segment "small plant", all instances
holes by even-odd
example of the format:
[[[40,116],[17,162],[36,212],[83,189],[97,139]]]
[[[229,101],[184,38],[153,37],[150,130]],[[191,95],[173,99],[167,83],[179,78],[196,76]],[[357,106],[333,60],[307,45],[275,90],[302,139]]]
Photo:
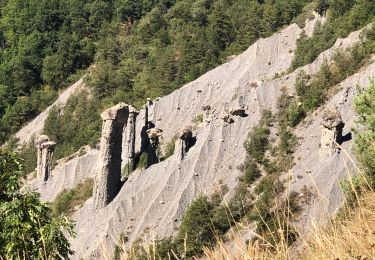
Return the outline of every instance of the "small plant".
[[[260,171],[256,163],[249,157],[247,157],[245,161],[241,167],[240,168],[243,173],[243,175],[241,179],[242,180],[248,185],[250,185],[254,183],[258,178],[262,176]]]
[[[203,114],[200,114],[196,115],[192,121],[194,122],[192,123],[202,123],[204,118]]]
[[[84,202],[92,196],[93,188],[93,178],[89,178],[84,181],[76,185],[73,189],[65,190],[58,194],[56,198],[51,205],[53,214],[57,216],[62,215],[68,215],[72,214],[77,206],[80,207],[84,204]]]
[[[247,154],[259,163],[262,163],[265,158],[265,153],[269,148],[269,142],[268,138],[270,134],[270,132],[269,128],[262,125],[257,125],[259,126],[254,127],[249,134],[244,144]]]
[[[137,165],[137,169],[146,169],[148,165],[147,166],[148,162],[148,158],[147,153],[144,152],[140,155],[139,160]]]
[[[173,137],[166,145],[164,159],[166,159],[174,154],[175,148],[175,143],[177,139],[176,137]]]
[[[130,175],[132,171],[132,169],[130,167],[129,163],[128,163],[123,167],[121,175],[121,179],[122,181],[126,181]]]

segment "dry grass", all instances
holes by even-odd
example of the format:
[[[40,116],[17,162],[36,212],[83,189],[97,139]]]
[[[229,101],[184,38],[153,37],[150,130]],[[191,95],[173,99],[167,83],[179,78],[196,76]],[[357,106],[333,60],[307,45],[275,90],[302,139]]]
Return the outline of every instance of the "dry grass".
[[[348,211],[338,218],[331,221],[327,226],[323,227],[315,226],[308,240],[303,242],[303,251],[297,256],[290,251],[286,244],[282,242],[274,247],[265,247],[260,245],[258,241],[245,246],[243,241],[237,237],[230,245],[220,242],[215,250],[205,249],[205,255],[207,259],[216,260],[225,260],[234,259],[238,260],[247,259],[338,259],[356,259],[365,260],[375,259],[375,191],[367,191],[358,201],[358,206],[354,209]]]
[[[328,227],[322,228],[316,227],[312,235],[311,242],[306,247],[301,256],[305,259],[375,259],[375,193],[371,191],[359,198],[359,203],[357,208],[351,211],[346,213],[344,217],[331,222]]]

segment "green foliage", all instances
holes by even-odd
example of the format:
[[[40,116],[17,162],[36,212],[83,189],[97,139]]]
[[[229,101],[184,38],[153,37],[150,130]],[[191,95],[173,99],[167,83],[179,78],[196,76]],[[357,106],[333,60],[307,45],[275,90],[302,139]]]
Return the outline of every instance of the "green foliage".
[[[324,13],[328,10],[328,20],[322,25],[317,23],[312,37],[307,37],[304,33],[298,40],[294,58],[290,69],[292,70],[312,62],[317,58],[319,54],[332,46],[339,37],[344,38],[351,32],[357,30],[374,21],[375,13],[375,6],[372,0],[362,0],[358,1],[346,0],[319,0],[316,10],[320,13]]]
[[[202,123],[204,118],[203,114],[198,114],[193,118],[192,122],[193,120],[193,123]]]
[[[16,155],[0,151],[0,255],[6,259],[69,259],[69,255],[73,253],[70,249],[70,245],[64,234],[73,235],[73,227],[71,223],[67,218],[61,217],[54,218],[48,204],[41,202],[38,194],[30,191],[20,192],[20,177],[24,174],[23,167]]]
[[[139,157],[139,160],[136,168],[142,170],[147,168],[148,164],[148,158],[147,153],[143,152]]]
[[[64,108],[58,107],[54,107],[50,110],[49,115],[45,122],[43,132],[55,141],[57,142],[54,154],[54,159],[56,160],[69,155],[77,151],[81,147],[87,144],[94,146],[100,138],[101,124],[101,120],[98,112],[102,109],[97,99],[90,96],[87,91],[82,91],[77,94],[70,97],[67,102]]]
[[[372,80],[369,87],[359,96],[356,99],[354,103],[355,109],[359,117],[359,123],[363,126],[356,131],[355,146],[355,150],[356,156],[362,165],[367,177],[367,181],[369,182],[372,187],[375,187],[375,163],[374,159],[375,153],[375,147],[374,149],[375,140],[375,84],[374,80]]]
[[[270,133],[269,126],[266,124],[269,124],[271,119],[269,111],[264,111],[259,125],[258,125],[251,130],[244,144],[247,154],[257,162],[261,164],[264,160],[265,153],[269,148],[269,140],[268,140]]]
[[[47,84],[56,90],[71,82],[72,75],[81,74],[94,61],[90,74],[87,79],[102,107],[121,101],[141,107],[147,97],[153,98],[170,93],[184,84],[195,79],[225,61],[227,56],[240,53],[260,37],[266,37],[286,25],[303,12],[308,0],[298,0],[254,1],[250,0],[230,1],[188,0],[189,1],[123,0],[106,1],[60,0],[46,1],[26,0],[11,0],[1,4],[0,66],[0,143],[4,142],[11,134],[16,132],[24,123],[33,118],[56,98],[56,91],[54,96],[42,95],[37,101],[46,98],[45,102],[34,103],[29,100]],[[60,145],[60,150],[56,150],[56,156],[60,157],[74,150],[76,145]],[[78,137],[73,143],[91,142],[91,136],[87,138]],[[91,123],[84,121],[81,125]]]
[[[0,143],[6,140],[10,135],[10,133],[13,133],[19,129],[24,123],[37,115],[43,111],[57,96],[57,92],[52,89],[48,87],[46,87],[40,90],[34,90],[27,96],[20,96],[13,102],[12,106],[9,105],[9,101],[3,100],[4,103],[0,103]],[[8,95],[12,90],[5,86],[4,91],[7,91]],[[0,100],[1,98],[1,85],[0,87]],[[8,97],[3,98],[8,100]],[[3,114],[1,111],[3,109]]]
[[[318,14],[323,15],[325,15],[329,7],[330,7],[329,0],[317,0],[315,10]]]
[[[137,20],[132,23],[119,23],[116,19],[101,30],[98,43],[97,68],[87,81],[94,87],[97,97],[104,99],[119,96],[138,107],[142,105],[147,97],[153,98],[170,93],[185,83],[193,80],[223,62],[228,55],[237,54],[247,49],[249,45],[259,38],[268,36],[283,26],[289,23],[302,12],[307,0],[295,0],[291,1],[279,0],[263,3],[249,0],[233,1],[211,1],[203,0],[173,1],[169,2],[143,1],[139,3],[123,0],[117,2],[117,11],[120,19],[128,19],[131,14],[130,20]]]
[[[185,212],[181,225],[177,239],[181,241],[179,251],[184,253],[184,243],[186,243],[186,256],[191,256],[198,255],[202,253],[203,246],[212,246],[215,240],[213,229],[211,224],[210,215],[210,211],[212,210],[212,206],[206,196],[201,195],[196,198]]]
[[[242,167],[243,176],[242,179],[247,185],[250,185],[254,183],[254,181],[261,177],[261,173],[257,165],[251,158],[247,158],[245,161],[245,162]]]
[[[26,174],[30,173],[36,169],[37,163],[37,150],[35,144],[35,137],[33,136],[29,142],[30,143],[25,144],[19,149],[18,154],[24,166],[24,170]]]
[[[280,96],[278,99],[277,104],[279,111],[278,113],[279,117],[278,117],[281,122],[286,125],[292,127],[294,127],[299,124],[300,121],[305,117],[305,113],[303,110],[301,102],[297,101],[299,100],[294,97],[288,95],[286,87],[282,87]],[[297,77],[296,85],[296,89],[297,89],[299,88],[301,84],[305,84],[303,79],[307,75],[303,74]]]
[[[129,164],[128,162],[125,166],[124,164],[123,170],[122,168],[121,179],[122,181],[126,181],[130,175],[133,170]]]
[[[171,139],[166,145],[165,151],[164,158],[165,159],[173,155],[175,150],[175,145],[177,138],[175,137]]]
[[[88,199],[92,196],[93,188],[93,179],[89,178],[78,184],[73,188],[68,190],[66,189],[60,192],[52,203],[51,206],[52,211],[55,216],[68,215],[72,214],[77,206],[82,206],[86,201]]]
[[[346,51],[340,50],[336,52],[333,58],[333,62],[330,65],[326,60],[322,65],[318,73],[311,78],[302,70],[297,77],[295,85],[296,91],[299,97],[299,100],[302,104],[302,108],[301,117],[309,111],[313,110],[323,104],[331,88],[349,76],[353,74],[366,63],[373,53],[375,53],[375,30],[374,27],[364,31],[361,37],[362,41]]]
[[[34,117],[46,107],[43,99],[49,95],[42,95],[37,100],[41,102],[40,106],[26,106],[29,99],[33,99],[32,94],[38,92],[46,85],[52,86],[55,90],[67,84],[67,79],[78,70],[84,69],[93,62],[93,58],[96,51],[95,43],[99,36],[99,29],[104,26],[104,22],[113,18],[106,13],[108,4],[101,0],[94,1],[72,0],[56,0],[48,1],[26,0],[11,0],[2,2],[0,21],[1,26],[0,47],[0,89],[7,89],[7,96],[0,102],[0,114],[1,126],[8,126],[1,129],[0,142],[4,142],[9,136],[20,128],[22,124]],[[45,100],[49,106],[56,96]],[[8,119],[14,117],[14,121]]]

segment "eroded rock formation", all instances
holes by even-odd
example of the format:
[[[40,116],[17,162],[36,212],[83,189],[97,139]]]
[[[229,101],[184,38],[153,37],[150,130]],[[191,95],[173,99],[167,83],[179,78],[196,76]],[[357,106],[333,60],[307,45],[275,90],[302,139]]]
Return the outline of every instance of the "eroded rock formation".
[[[194,144],[195,142],[192,131],[192,126],[185,126],[179,130],[176,136],[178,137],[176,143],[175,148],[180,157],[181,161],[185,157],[189,150]]]
[[[50,139],[47,135],[41,135],[38,139],[36,143],[37,153],[37,178],[43,178],[45,182],[46,181],[47,181],[51,173],[52,165],[52,159],[54,148],[56,144],[55,142]]]
[[[156,163],[160,162],[160,138],[162,135],[162,130],[158,128],[151,128],[146,131],[149,140],[149,144],[146,150],[148,161],[146,166],[150,166]]]
[[[336,152],[337,147],[337,143],[339,143],[342,137],[342,133],[344,126],[340,113],[336,110],[331,110],[329,109],[324,112],[322,116],[321,128],[321,137],[320,152],[322,156],[327,156],[331,155]]]
[[[122,165],[121,167],[123,175],[125,170],[128,174],[129,173],[135,169],[135,146],[136,124],[136,120],[138,113],[138,112],[134,107],[130,106],[129,107],[129,114],[128,118],[127,123],[124,127],[123,137],[122,144]]]
[[[99,156],[98,159],[97,172],[94,187],[94,202],[97,209],[106,206],[118,193],[122,186],[121,175],[121,166],[122,162],[121,158],[123,130],[129,116],[129,107],[123,103],[119,103],[119,104],[104,111],[101,115],[103,122]]]

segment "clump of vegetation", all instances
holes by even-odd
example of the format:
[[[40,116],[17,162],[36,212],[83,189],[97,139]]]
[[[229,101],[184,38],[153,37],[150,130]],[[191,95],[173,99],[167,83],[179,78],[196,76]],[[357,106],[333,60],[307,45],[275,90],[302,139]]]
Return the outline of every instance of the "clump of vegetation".
[[[271,112],[267,110],[262,112],[262,118],[259,124],[250,131],[246,140],[244,146],[248,155],[252,158],[258,163],[262,164],[265,159],[265,153],[269,148],[269,137],[270,133],[269,126],[272,121],[272,116]]]
[[[131,169],[131,167],[129,163],[128,163],[125,165],[124,166],[122,170],[121,179],[122,181],[126,181],[130,175],[132,173],[133,169]]]
[[[35,117],[43,111],[55,100],[57,96],[57,92],[49,87],[45,87],[41,89],[30,90],[32,91],[27,95],[24,94],[17,97],[13,95],[12,100],[10,97],[14,94],[10,88],[8,87],[6,83],[2,86],[0,82],[0,143],[2,143],[10,137],[10,135],[14,133],[21,128],[22,125],[29,120]]]
[[[87,178],[82,182],[78,184],[73,188],[68,190],[66,189],[59,193],[51,205],[52,211],[55,216],[66,215],[71,215],[75,211],[76,207],[80,207],[83,206],[84,202],[92,196],[93,190],[93,179]]]
[[[37,149],[35,145],[35,137],[33,136],[29,142],[21,147],[18,152],[19,157],[22,159],[22,163],[26,166],[24,166],[24,170],[26,173],[30,173],[36,169],[37,163]]]
[[[356,156],[364,170],[366,179],[370,187],[375,188],[375,163],[373,159],[375,155],[375,149],[373,144],[375,143],[375,123],[373,119],[375,115],[375,107],[374,103],[375,97],[375,82],[373,79],[369,86],[364,93],[357,97],[354,103],[356,112],[359,115],[358,120],[361,125],[362,125],[361,129],[356,131],[355,150]]]
[[[323,24],[317,24],[312,37],[308,37],[303,33],[297,42],[297,47],[293,61],[290,69],[291,71],[297,68],[312,62],[317,58],[319,54],[333,46],[337,39],[346,37],[350,33],[361,28],[374,21],[375,13],[374,4],[372,0],[363,0],[359,1],[345,0],[332,0],[328,1],[324,0],[319,0],[316,9],[320,14],[324,14],[328,9],[328,16],[327,21]],[[350,63],[345,65],[350,66]]]
[[[21,187],[20,178],[25,174],[22,164],[15,154],[4,152],[0,150],[0,255],[6,259],[43,259],[47,258],[58,259],[69,259],[69,256],[74,253],[70,249],[70,245],[65,235],[73,235],[73,225],[66,217],[54,217],[51,210],[47,204],[40,201],[40,195],[34,192],[28,191],[20,191]]]
[[[175,145],[177,138],[178,137],[173,137],[166,145],[165,150],[164,159],[166,159],[173,155],[175,150]]]
[[[53,107],[50,111],[49,115],[45,122],[43,132],[57,143],[54,154],[54,160],[56,160],[67,156],[75,152],[83,146],[88,144],[94,147],[100,138],[101,126],[101,120],[99,114],[102,108],[98,100],[93,97],[86,91],[82,91],[72,96],[68,100],[64,108],[58,107]]]
[[[198,123],[202,123],[204,118],[203,114],[198,114],[193,118],[192,122],[193,120],[193,123],[197,124]]]
[[[137,167],[135,168],[140,169],[142,170],[147,168],[148,164],[148,157],[146,152],[143,152],[139,157],[138,164],[137,162]]]
[[[207,197],[201,195],[196,198],[191,204],[186,211],[183,218],[177,239],[178,243],[177,249],[181,252],[185,252],[185,244],[186,246],[186,256],[192,256],[200,254],[203,252],[202,250],[204,246],[212,246],[215,242],[215,234],[211,224],[210,217],[210,212],[212,209],[212,205],[209,201]]]
[[[365,30],[361,36],[362,41],[351,48],[344,51],[342,50],[336,52],[333,58],[333,62],[329,64],[326,60],[322,65],[318,73],[311,77],[302,70],[296,79],[295,86],[298,97],[298,104],[303,104],[294,113],[296,117],[294,120],[297,123],[302,120],[307,113],[317,108],[325,102],[331,88],[349,76],[353,74],[367,62],[367,61],[375,51],[375,25],[371,28]]]
[[[28,143],[23,144],[19,149],[18,144],[18,139],[14,137],[11,137],[6,144],[1,149],[5,152],[13,153],[15,150],[17,154],[23,165],[25,173],[29,174],[30,173],[36,169],[37,161],[37,150],[35,146],[35,136],[33,135]]]

